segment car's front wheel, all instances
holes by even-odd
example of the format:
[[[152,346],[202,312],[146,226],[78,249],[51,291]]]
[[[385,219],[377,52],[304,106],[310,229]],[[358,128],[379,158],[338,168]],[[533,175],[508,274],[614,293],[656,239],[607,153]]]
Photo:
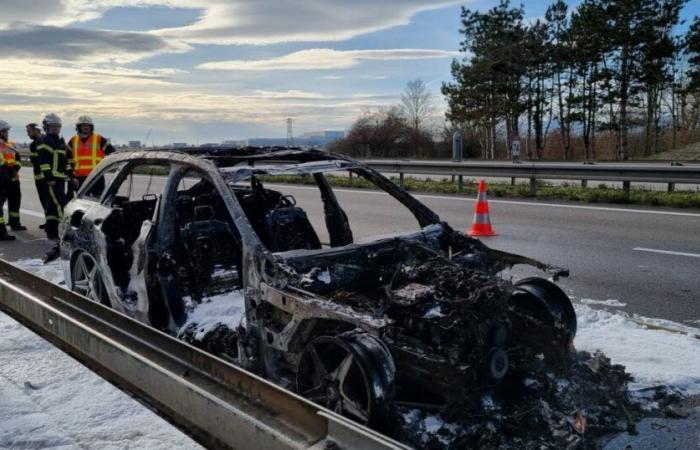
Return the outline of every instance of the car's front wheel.
[[[75,257],[71,266],[72,290],[77,293],[89,298],[94,301],[102,304],[106,306],[111,306],[98,265],[94,258],[86,252],[82,252]]]

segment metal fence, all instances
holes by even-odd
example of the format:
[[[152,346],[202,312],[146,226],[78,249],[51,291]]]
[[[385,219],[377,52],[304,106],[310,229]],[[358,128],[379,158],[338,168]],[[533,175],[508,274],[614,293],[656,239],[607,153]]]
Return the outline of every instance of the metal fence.
[[[537,190],[537,180],[563,180],[580,181],[584,188],[590,180],[614,182],[622,182],[625,194],[629,195],[631,183],[659,183],[668,184],[668,191],[673,192],[677,184],[700,184],[700,164],[656,163],[564,163],[530,162],[472,161],[465,162],[400,160],[367,160],[363,162],[375,170],[385,173],[399,173],[399,181],[403,186],[404,174],[451,176],[457,178],[461,191],[464,177],[510,178],[514,184],[516,179],[528,179],[530,183],[530,194],[534,196]]]

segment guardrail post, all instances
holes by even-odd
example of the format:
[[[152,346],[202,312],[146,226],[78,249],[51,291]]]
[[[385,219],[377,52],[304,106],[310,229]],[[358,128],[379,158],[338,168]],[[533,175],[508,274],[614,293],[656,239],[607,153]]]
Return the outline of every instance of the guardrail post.
[[[460,192],[463,191],[464,184],[464,180],[462,175],[459,175],[458,178],[458,189]]]
[[[349,176],[349,183],[351,187],[353,184],[353,173],[350,171],[348,172]]]
[[[515,177],[511,177],[511,186],[515,186],[516,182],[516,178]]]
[[[589,180],[581,180],[581,187],[586,188],[588,184],[587,181]]]
[[[631,181],[623,181],[623,190],[624,196],[626,199],[629,198],[630,194],[631,186]]]
[[[529,195],[533,197],[537,196],[536,195],[537,186],[536,185],[536,180],[533,176],[533,178],[530,178],[530,190]]]
[[[402,188],[404,187],[404,174],[405,173],[401,172],[399,174],[399,183]]]
[[[668,185],[668,192],[671,193],[675,191],[675,183],[673,182],[669,182]]]

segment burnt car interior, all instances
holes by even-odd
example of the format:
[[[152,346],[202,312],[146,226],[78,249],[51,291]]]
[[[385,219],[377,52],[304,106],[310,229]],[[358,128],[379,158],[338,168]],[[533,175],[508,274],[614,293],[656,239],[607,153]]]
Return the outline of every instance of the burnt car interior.
[[[217,294],[226,290],[240,288],[242,283],[240,275],[241,259],[240,237],[233,221],[224,204],[223,200],[209,180],[201,174],[191,171],[184,174],[180,180],[176,199],[175,222],[174,257],[176,264],[180,269],[179,280],[183,296],[188,296],[198,302],[204,297]]]

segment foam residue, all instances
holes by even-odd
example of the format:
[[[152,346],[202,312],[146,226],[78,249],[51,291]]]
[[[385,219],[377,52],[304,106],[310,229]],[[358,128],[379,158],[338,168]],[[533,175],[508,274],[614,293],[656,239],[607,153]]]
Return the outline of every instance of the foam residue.
[[[186,322],[180,329],[185,330],[194,325],[196,329],[194,336],[196,340],[201,340],[210,331],[222,324],[227,326],[232,329],[236,329],[243,319],[245,312],[244,296],[241,290],[235,290],[230,292],[203,299],[199,304],[190,300],[185,302],[191,305]]]
[[[624,365],[636,380],[629,386],[633,390],[660,385],[665,385],[682,390],[689,394],[700,394],[700,338],[700,330],[670,321],[646,318],[621,312],[614,312],[592,308],[586,305],[575,304],[578,321],[578,329],[575,343],[576,349],[589,351],[602,350],[615,363]]]
[[[154,449],[199,449],[199,445],[147,408],[12,319],[0,312],[0,428],[0,448],[46,448],[66,450],[91,448],[110,449],[143,448]],[[43,265],[40,259],[24,259],[13,264],[58,284],[62,284],[64,276],[60,261]]]

